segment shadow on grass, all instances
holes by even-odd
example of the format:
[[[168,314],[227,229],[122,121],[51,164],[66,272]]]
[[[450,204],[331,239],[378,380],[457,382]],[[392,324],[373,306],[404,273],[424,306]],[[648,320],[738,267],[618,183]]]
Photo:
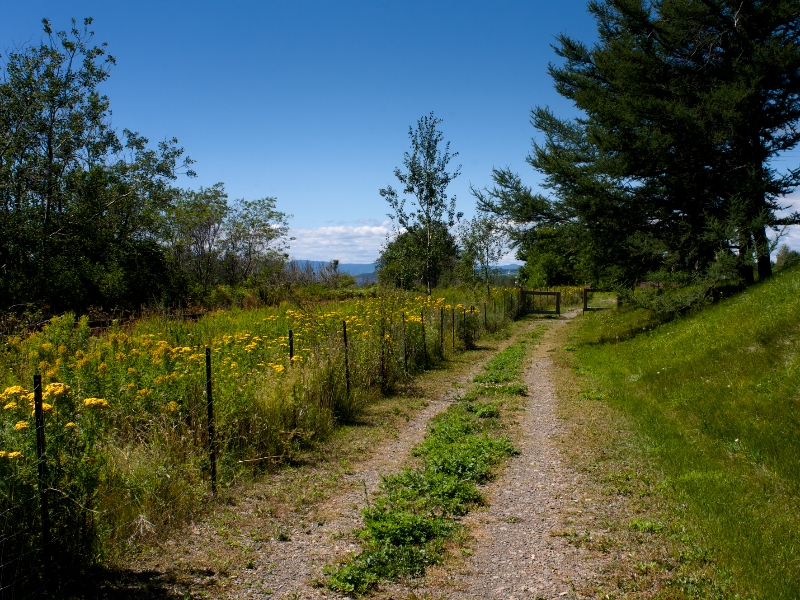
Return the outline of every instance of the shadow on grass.
[[[63,586],[55,592],[51,593],[50,598],[59,598],[71,600],[124,600],[167,599],[196,597],[208,592],[204,588],[215,587],[217,583],[216,573],[206,570],[195,570],[187,572],[177,572],[170,570],[164,573],[151,570],[139,572],[123,569],[96,568],[75,581]]]

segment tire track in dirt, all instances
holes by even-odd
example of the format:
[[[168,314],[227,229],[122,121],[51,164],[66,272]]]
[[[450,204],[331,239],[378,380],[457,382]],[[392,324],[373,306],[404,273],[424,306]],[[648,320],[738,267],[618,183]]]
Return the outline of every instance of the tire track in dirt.
[[[458,374],[445,371],[432,374],[451,384],[436,396],[424,398],[428,405],[416,411],[408,423],[399,428],[397,438],[383,440],[373,447],[363,449],[370,455],[343,475],[328,498],[309,507],[302,514],[296,511],[263,518],[281,534],[252,544],[248,568],[234,567],[227,576],[203,575],[196,577],[190,586],[192,596],[202,593],[206,597],[246,599],[259,598],[341,598],[345,597],[313,584],[323,578],[323,566],[360,548],[351,531],[362,525],[361,511],[365,501],[365,493],[374,494],[383,475],[394,473],[412,464],[411,449],[425,437],[429,421],[446,408],[472,379],[482,365],[498,352],[529,332],[536,323],[523,323],[509,339],[498,343],[496,349],[487,352],[461,355],[471,361],[467,369]],[[213,552],[223,542],[207,520],[189,531],[199,543],[188,543],[185,552],[190,555]],[[252,519],[258,512],[261,499],[255,494],[243,499],[232,511]],[[238,537],[245,544],[246,533],[242,532]]]
[[[513,458],[500,477],[483,489],[488,501],[487,508],[473,512],[464,521],[474,535],[474,554],[459,564],[434,570],[428,580],[413,589],[400,585],[386,589],[395,597],[405,597],[412,591],[419,597],[458,599],[545,599],[584,598],[580,590],[596,589],[597,574],[608,562],[608,557],[570,543],[564,527],[570,516],[589,510],[596,500],[579,496],[581,476],[569,467],[558,446],[558,440],[564,430],[564,424],[556,414],[556,395],[552,360],[548,353],[556,350],[556,333],[576,313],[571,313],[566,319],[549,321],[541,342],[528,358],[524,376],[529,393],[526,409],[522,414],[514,442],[521,454]]]

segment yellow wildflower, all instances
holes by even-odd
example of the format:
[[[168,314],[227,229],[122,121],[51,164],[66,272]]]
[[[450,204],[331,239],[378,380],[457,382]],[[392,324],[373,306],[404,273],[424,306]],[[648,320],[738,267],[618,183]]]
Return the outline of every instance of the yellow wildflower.
[[[89,407],[97,407],[106,408],[110,406],[108,402],[104,399],[98,398],[88,398],[83,401],[84,406]]]
[[[21,430],[28,429],[30,424],[26,421],[19,421],[15,424],[14,428],[19,431]]]
[[[12,452],[0,451],[0,458],[3,458],[14,459],[22,457],[21,453],[16,451]]]
[[[179,407],[178,403],[174,401],[170,401],[167,405],[167,410],[170,412],[175,412],[178,408]]]
[[[18,404],[16,402],[12,401],[4,405],[4,410],[10,410],[18,408]]]
[[[17,385],[18,386],[13,386],[6,388],[2,394],[0,394],[4,399],[13,396],[19,396],[29,393],[24,389],[22,387]]]
[[[71,390],[70,386],[62,383],[54,382],[56,383],[51,383],[46,386],[43,394],[43,398],[47,399],[60,396],[67,395]]]
[[[67,347],[63,344],[58,347],[58,354],[62,355],[66,353],[67,351]]]
[[[66,429],[73,429],[77,427],[77,424],[73,422],[69,422],[64,425],[65,430]]]
[[[129,367],[127,370],[127,374],[130,376],[133,376],[138,374],[137,370],[133,368]]]
[[[53,349],[53,344],[52,344],[48,342],[41,345],[42,350],[48,352]]]

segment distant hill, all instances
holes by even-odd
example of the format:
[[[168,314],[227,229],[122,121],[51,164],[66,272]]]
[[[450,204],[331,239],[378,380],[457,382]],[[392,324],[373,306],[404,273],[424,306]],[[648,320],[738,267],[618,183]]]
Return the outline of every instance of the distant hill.
[[[375,263],[339,263],[338,267],[340,272],[348,273],[355,276],[365,274],[370,274],[375,272]],[[323,261],[315,261],[299,259],[291,261],[302,268],[307,264],[310,264],[314,269],[318,269],[330,263]]]
[[[376,269],[375,263],[339,263],[339,271],[355,276],[361,275],[366,276],[374,274]],[[514,275],[522,265],[516,264],[508,264],[506,265],[498,265],[495,269],[502,273],[510,272]],[[317,269],[328,264],[327,262],[321,261],[297,260],[291,261],[302,267],[309,263],[313,268]]]
[[[496,270],[504,273],[510,271],[512,274],[517,272],[523,265],[515,264],[510,264],[506,265],[499,265],[493,268]]]

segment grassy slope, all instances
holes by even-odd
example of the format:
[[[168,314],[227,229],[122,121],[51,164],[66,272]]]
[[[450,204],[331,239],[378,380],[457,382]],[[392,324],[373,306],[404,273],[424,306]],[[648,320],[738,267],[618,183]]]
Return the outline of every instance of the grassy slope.
[[[767,282],[701,312],[653,329],[647,329],[647,314],[638,310],[598,312],[585,317],[577,332],[577,360],[595,394],[628,417],[640,451],[661,480],[659,488],[673,509],[667,518],[671,523],[670,531],[685,531],[693,544],[713,557],[717,579],[728,581],[729,591],[764,598],[796,598],[800,592],[800,341],[800,269],[783,271]]]

